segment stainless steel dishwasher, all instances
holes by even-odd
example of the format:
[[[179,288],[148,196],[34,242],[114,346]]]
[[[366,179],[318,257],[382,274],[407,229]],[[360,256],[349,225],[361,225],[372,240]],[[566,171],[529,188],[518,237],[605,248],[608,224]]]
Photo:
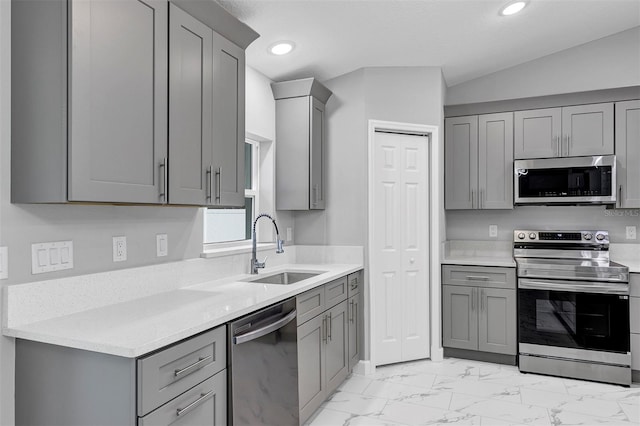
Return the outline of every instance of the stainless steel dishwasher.
[[[235,426],[248,425],[299,425],[298,384],[296,299],[292,298],[244,317],[229,324],[229,357],[230,361],[229,400],[229,414],[230,423]]]

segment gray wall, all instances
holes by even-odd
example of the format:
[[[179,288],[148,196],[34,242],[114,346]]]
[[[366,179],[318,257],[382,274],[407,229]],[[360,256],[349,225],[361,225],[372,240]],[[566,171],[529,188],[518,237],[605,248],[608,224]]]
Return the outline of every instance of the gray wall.
[[[640,26],[631,29],[597,40],[463,83],[449,87],[447,91],[446,105],[450,105],[526,97],[640,85]]]
[[[327,103],[326,181],[327,185],[327,199],[326,210],[317,212],[297,212],[295,216],[296,244],[366,245],[367,231],[367,193],[368,189],[367,164],[367,132],[369,119],[442,126],[442,108],[444,91],[441,70],[436,67],[377,67],[361,69],[328,81],[324,84],[334,93]]]

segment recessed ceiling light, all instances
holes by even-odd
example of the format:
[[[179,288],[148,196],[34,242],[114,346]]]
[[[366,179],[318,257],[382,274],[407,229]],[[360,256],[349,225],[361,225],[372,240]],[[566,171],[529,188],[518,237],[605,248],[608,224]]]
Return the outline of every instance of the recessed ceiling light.
[[[295,44],[290,41],[280,41],[271,45],[268,50],[271,53],[278,56],[287,54],[291,52],[294,48]]]
[[[504,16],[507,16],[515,14],[519,12],[526,6],[527,2],[525,1],[516,1],[508,4],[501,9],[500,14]]]

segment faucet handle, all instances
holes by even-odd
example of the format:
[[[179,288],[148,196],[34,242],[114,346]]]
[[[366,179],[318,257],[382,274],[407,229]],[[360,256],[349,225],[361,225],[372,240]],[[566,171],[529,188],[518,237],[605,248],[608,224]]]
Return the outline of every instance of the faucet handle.
[[[266,264],[266,259],[267,261],[268,256],[265,256],[265,257],[262,262],[256,260],[256,268],[265,268]]]

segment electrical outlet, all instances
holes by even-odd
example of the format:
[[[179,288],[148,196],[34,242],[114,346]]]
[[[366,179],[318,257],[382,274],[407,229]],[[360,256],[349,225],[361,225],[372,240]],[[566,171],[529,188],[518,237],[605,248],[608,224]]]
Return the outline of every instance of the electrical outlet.
[[[8,247],[0,247],[0,279],[8,279]]]
[[[167,256],[168,254],[168,235],[166,234],[157,234],[156,236],[157,250],[157,256],[160,257]]]
[[[489,225],[489,237],[496,238],[498,235],[498,226],[496,225]]]
[[[286,230],[286,241],[288,242],[292,241],[293,237],[292,236],[293,231],[291,227],[287,227]]]
[[[113,238],[113,262],[119,262],[127,260],[127,247],[126,236],[118,236]]]
[[[637,238],[636,235],[636,230],[637,232],[636,226],[626,226],[626,239],[629,239],[634,240]]]

